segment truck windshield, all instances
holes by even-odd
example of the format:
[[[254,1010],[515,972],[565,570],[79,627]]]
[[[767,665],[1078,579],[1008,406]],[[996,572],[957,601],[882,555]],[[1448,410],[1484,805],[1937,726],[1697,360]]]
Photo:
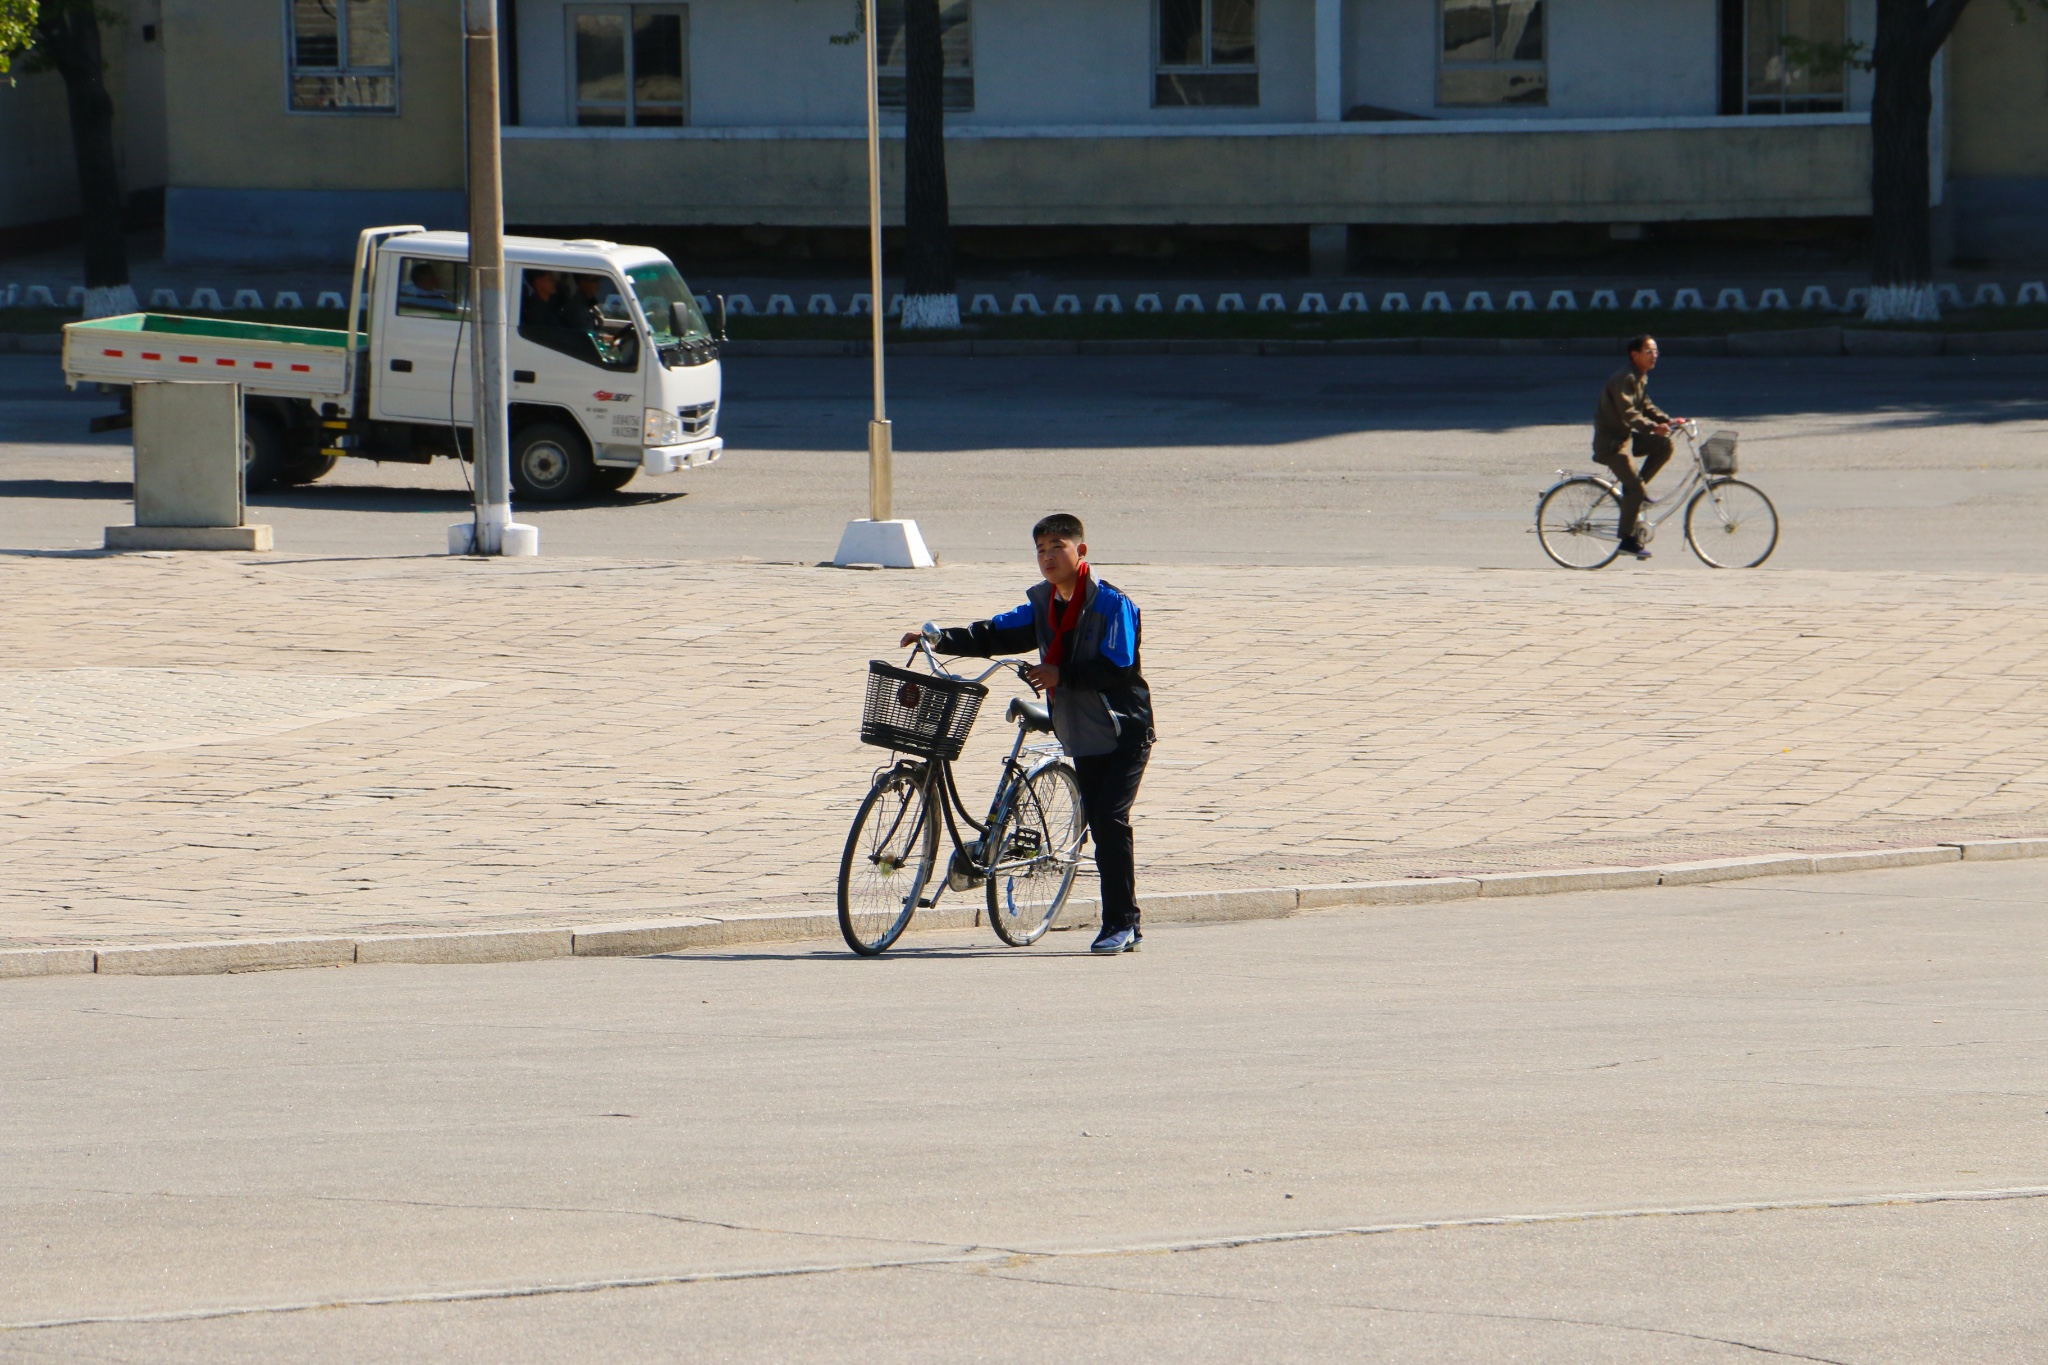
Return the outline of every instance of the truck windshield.
[[[629,268],[626,273],[647,320],[656,345],[663,348],[709,341],[710,335],[691,291],[672,264],[662,261]]]

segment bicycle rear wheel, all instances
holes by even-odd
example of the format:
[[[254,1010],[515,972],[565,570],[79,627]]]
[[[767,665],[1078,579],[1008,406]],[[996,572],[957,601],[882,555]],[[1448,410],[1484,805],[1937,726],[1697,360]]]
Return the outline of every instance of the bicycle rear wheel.
[[[1581,476],[1557,484],[1544,495],[1537,512],[1537,532],[1546,555],[1563,568],[1590,570],[1602,568],[1619,554],[1620,503],[1611,489],[1598,479]]]
[[[1077,778],[1069,765],[1057,763],[1034,772],[1020,787],[1009,813],[991,833],[987,845],[998,852],[985,886],[990,924],[1007,945],[1023,947],[1035,942],[1049,929],[1065,901],[1077,873],[1080,849],[1086,830]]]
[[[1778,534],[1778,519],[1770,499],[1754,486],[1735,478],[1715,479],[1693,496],[1687,507],[1685,525],[1687,542],[1698,556],[1709,566],[1727,568],[1754,567],[1764,562],[1774,550]]]
[[[909,924],[937,860],[939,814],[932,807],[925,769],[897,768],[878,780],[862,802],[845,846],[838,879],[838,917],[844,939],[853,951],[864,956],[879,955],[893,944]]]

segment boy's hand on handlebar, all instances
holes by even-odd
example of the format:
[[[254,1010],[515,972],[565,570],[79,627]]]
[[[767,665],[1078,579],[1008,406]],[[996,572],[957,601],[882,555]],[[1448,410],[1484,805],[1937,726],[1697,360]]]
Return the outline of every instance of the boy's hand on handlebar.
[[[917,631],[905,632],[898,647],[909,648],[917,644],[922,638],[921,632]]]
[[[1058,686],[1060,673],[1059,667],[1054,665],[1037,664],[1026,666],[1020,670],[1020,675],[1033,689],[1035,693],[1042,694],[1049,688]]]

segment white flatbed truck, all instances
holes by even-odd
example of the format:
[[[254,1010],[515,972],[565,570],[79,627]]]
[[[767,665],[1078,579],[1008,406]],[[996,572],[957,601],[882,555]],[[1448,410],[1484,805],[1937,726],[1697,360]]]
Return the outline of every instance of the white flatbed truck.
[[[358,239],[346,331],[143,312],[70,324],[64,328],[63,365],[68,385],[93,384],[125,396],[137,380],[235,380],[245,393],[245,475],[251,489],[316,481],[342,457],[424,464],[438,457],[469,459],[473,407],[466,234],[389,225],[365,230]],[[711,463],[719,458],[720,347],[689,288],[667,258],[655,250],[599,240],[505,239],[511,474],[517,500],[558,503],[594,489],[620,489],[638,473],[665,474]],[[96,430],[126,424],[115,418],[96,421]]]

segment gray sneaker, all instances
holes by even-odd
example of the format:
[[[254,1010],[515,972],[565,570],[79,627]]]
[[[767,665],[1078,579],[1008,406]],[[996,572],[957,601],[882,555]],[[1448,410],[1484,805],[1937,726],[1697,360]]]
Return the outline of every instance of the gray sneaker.
[[[1091,945],[1091,953],[1102,955],[1113,955],[1132,950],[1136,944],[1136,930],[1129,928],[1112,931],[1105,931],[1099,934]]]

